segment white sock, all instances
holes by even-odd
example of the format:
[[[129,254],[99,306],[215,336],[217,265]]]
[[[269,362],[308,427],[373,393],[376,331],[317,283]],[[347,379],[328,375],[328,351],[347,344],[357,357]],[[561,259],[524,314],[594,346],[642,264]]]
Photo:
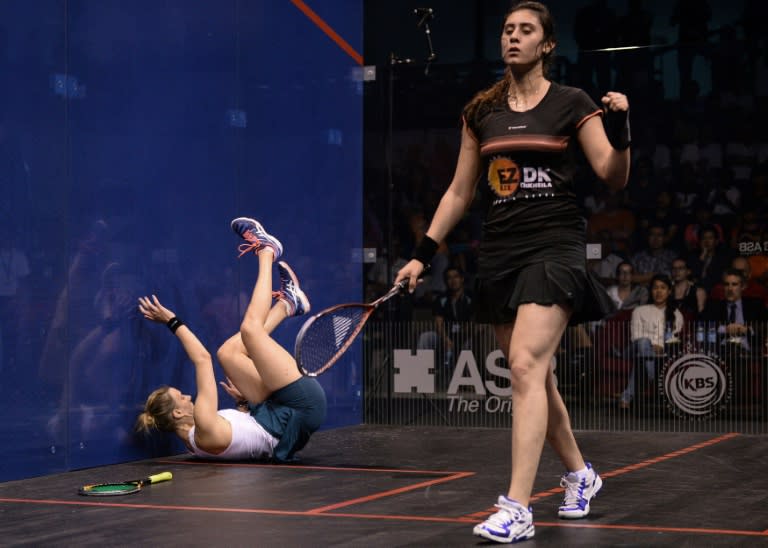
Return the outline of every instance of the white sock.
[[[574,480],[586,477],[589,468],[585,467],[582,469],[577,471],[571,472],[567,475],[569,479]]]

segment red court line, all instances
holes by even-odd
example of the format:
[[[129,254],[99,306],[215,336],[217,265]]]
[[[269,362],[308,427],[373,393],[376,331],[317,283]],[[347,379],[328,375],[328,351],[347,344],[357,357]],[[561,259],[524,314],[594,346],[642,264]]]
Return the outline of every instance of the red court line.
[[[683,448],[674,451],[614,470],[599,474],[603,478],[607,478],[619,476],[657,463],[688,454],[697,450],[717,444],[731,439],[740,435],[739,433],[729,433]],[[534,494],[529,501],[532,503],[548,497],[556,495],[564,492],[563,487],[557,487]],[[466,515],[469,517],[476,518],[495,512],[495,508],[489,508],[490,509]]]
[[[330,471],[340,471],[344,472],[349,471],[359,472],[382,473],[423,474],[443,475],[466,474],[475,474],[470,472],[458,471],[401,469],[393,468],[376,468],[354,467],[310,465],[268,464],[241,462],[229,462],[186,460],[157,459],[151,462],[155,463],[193,465],[220,466],[225,467],[245,467],[262,468],[285,469],[300,469]]]
[[[664,461],[691,453],[700,449],[714,445],[741,435],[737,433],[729,433],[724,435],[680,449],[627,466],[600,474],[602,478],[609,478],[619,476]],[[552,496],[564,492],[563,487],[558,487],[535,494],[531,497],[531,502]]]
[[[438,474],[450,474],[449,476],[413,485],[306,511],[293,511],[239,508],[120,503],[37,499],[0,498],[0,502],[80,506],[211,512],[263,514],[282,516],[298,516],[438,523],[476,523],[475,515],[466,515],[458,517],[368,514],[330,512],[330,510],[414,490],[423,487],[472,476],[474,472],[446,472],[367,468],[356,468],[238,463],[227,463],[163,460],[157,460],[156,462],[179,464],[276,468],[286,468],[337,471]],[[562,522],[543,522],[535,521],[536,526],[621,530],[641,532],[661,532],[762,537],[768,537],[768,530],[762,531],[703,528],[603,524]],[[739,433],[730,433],[655,457],[605,473],[602,477],[615,477],[656,463],[683,455],[737,437]],[[562,488],[555,488],[533,495],[541,498],[562,492]]]
[[[473,472],[464,472],[462,473],[457,473],[447,477],[437,479],[419,483],[366,496],[310,510],[308,514],[318,514],[353,505],[367,502],[407,492],[426,487],[475,475]]]
[[[272,468],[276,469],[285,468],[327,471],[379,473],[428,474],[445,476],[440,478],[368,495],[324,506],[307,511],[308,514],[318,514],[341,508],[372,501],[451,481],[461,479],[475,475],[475,472],[460,472],[425,470],[409,470],[377,468],[341,467],[271,464],[187,461],[157,460],[156,463],[179,464],[202,464],[218,466]]]
[[[363,57],[347,42],[337,33],[305,3],[301,0],[291,0],[291,2],[328,36],[343,50],[354,59],[357,64],[363,66]]]
[[[447,523],[476,523],[475,519],[463,517],[397,515],[375,514],[337,513],[312,513],[304,511],[294,511],[238,508],[145,504],[137,504],[40,499],[26,499],[0,498],[0,503],[22,503],[56,505],[125,508],[153,510],[196,511],[227,513],[258,514],[269,515],[378,520],[416,522]],[[638,525],[581,524],[558,522],[543,522],[536,521],[535,526],[598,529],[607,529],[648,532],[661,532],[707,534],[759,537],[768,537],[768,531],[755,531],[741,530],[652,526]]]
[[[648,459],[644,461],[611,471],[600,475],[606,478],[614,477],[664,461],[691,453],[700,449],[714,445],[731,439],[740,435],[739,433],[729,433],[690,446],[656,457]]]
[[[536,526],[545,526],[572,528],[603,529],[639,531],[648,532],[662,532],[685,533],[750,536],[764,536],[768,537],[768,532],[742,530],[703,528],[656,526],[634,525],[599,524],[551,522],[543,522],[535,521]]]

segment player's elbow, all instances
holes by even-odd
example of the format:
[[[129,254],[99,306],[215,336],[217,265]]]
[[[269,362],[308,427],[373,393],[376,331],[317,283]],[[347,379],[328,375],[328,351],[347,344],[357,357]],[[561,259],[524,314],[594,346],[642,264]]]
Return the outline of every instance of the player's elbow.
[[[628,178],[626,174],[621,173],[619,174],[607,174],[602,180],[610,190],[615,191],[619,191],[625,188],[628,182]]]
[[[202,349],[194,352],[190,355],[190,360],[195,364],[208,365],[212,365],[212,358],[210,353],[206,349]]]

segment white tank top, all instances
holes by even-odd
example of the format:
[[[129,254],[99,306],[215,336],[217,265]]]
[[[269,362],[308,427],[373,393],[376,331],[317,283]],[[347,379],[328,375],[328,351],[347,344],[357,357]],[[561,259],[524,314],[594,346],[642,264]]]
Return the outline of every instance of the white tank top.
[[[279,440],[267,432],[250,414],[233,409],[222,409],[217,413],[231,424],[232,438],[230,445],[223,451],[217,454],[209,453],[197,447],[194,440],[195,426],[190,429],[188,435],[188,440],[194,454],[201,457],[232,460],[253,459],[266,459],[272,457],[274,448]]]

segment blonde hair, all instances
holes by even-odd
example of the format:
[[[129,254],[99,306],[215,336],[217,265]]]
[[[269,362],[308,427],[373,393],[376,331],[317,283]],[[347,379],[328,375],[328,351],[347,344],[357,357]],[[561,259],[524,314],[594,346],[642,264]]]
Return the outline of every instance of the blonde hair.
[[[176,427],[176,421],[173,416],[173,411],[176,405],[169,393],[170,386],[161,386],[150,394],[147,399],[144,407],[144,411],[138,416],[135,427],[137,431],[147,433],[154,429],[166,432],[173,432]]]

